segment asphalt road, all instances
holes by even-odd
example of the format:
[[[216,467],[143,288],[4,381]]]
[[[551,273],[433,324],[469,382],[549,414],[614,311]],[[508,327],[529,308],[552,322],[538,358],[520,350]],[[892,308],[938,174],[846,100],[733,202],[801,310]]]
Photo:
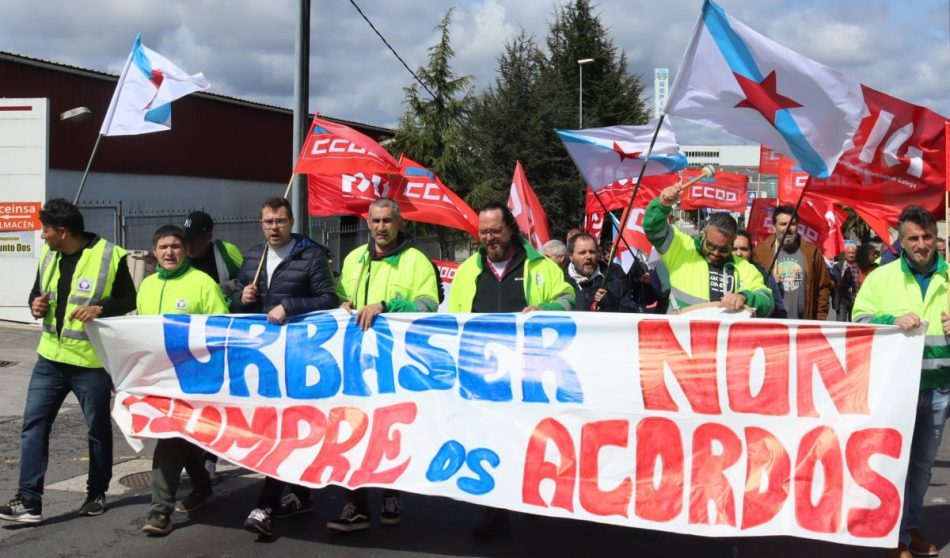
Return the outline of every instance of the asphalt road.
[[[84,498],[87,457],[85,426],[76,401],[71,397],[65,404],[54,427],[50,445],[50,462],[44,506],[44,523],[33,528],[0,521],[0,557],[92,556],[177,557],[226,556],[329,556],[352,557],[441,556],[532,557],[627,556],[664,557],[700,556],[713,558],[760,557],[777,558],[874,557],[883,554],[879,550],[784,537],[730,539],[714,539],[603,525],[595,523],[513,514],[511,535],[487,542],[475,540],[470,533],[480,514],[479,507],[447,499],[405,494],[403,523],[392,528],[375,524],[369,531],[346,534],[329,533],[324,523],[336,517],[342,505],[341,491],[334,487],[315,492],[316,511],[275,523],[275,537],[265,543],[240,527],[254,503],[261,480],[246,471],[228,466],[216,488],[216,501],[192,514],[175,513],[175,530],[165,538],[150,538],[139,531],[147,513],[149,456],[134,454],[116,429],[115,469],[107,513],[97,517],[79,517],[76,513]],[[33,363],[39,328],[0,322],[0,497],[4,502],[16,493],[19,464],[19,441],[22,407]],[[927,502],[924,530],[941,549],[940,557],[950,558],[950,443],[945,439],[935,467]],[[379,491],[371,490],[370,503],[380,502]]]

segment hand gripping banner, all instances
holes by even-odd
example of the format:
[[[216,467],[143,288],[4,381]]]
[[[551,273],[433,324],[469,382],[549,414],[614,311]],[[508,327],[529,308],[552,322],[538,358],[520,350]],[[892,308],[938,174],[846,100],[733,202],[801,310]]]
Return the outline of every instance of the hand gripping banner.
[[[309,314],[282,326],[268,324],[262,316],[135,316],[97,320],[86,328],[117,388],[113,415],[128,439],[181,437],[248,469],[302,485],[382,486],[536,514],[715,537],[787,535],[868,546],[895,546],[919,382],[912,365],[921,360],[924,338],[889,326],[697,316],[604,315],[585,313],[473,314],[383,314],[366,333],[342,310]]]

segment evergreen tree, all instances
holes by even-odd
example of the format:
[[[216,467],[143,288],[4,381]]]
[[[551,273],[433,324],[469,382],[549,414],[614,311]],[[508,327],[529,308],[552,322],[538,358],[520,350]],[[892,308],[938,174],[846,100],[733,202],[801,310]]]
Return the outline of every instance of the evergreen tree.
[[[419,68],[416,73],[424,88],[415,83],[405,88],[407,110],[400,120],[392,146],[394,153],[404,152],[410,158],[425,166],[438,175],[444,184],[463,197],[471,190],[475,177],[471,151],[466,139],[466,121],[475,99],[471,90],[471,76],[457,76],[450,66],[455,53],[451,46],[449,30],[452,10],[448,10],[436,28],[440,33],[440,41],[428,49],[429,56],[427,66]],[[451,242],[461,234],[438,226],[437,231],[443,258],[452,258]]]
[[[574,0],[556,13],[546,41],[548,52],[544,54],[533,40],[523,32],[509,41],[499,59],[498,75],[494,84],[478,100],[472,114],[473,144],[481,162],[478,183],[470,198],[471,202],[482,202],[488,199],[506,200],[516,159],[521,160],[530,181],[546,210],[553,235],[561,237],[568,228],[578,225],[583,217],[585,194],[584,182],[554,132],[555,128],[576,129],[578,125],[578,59],[593,58],[594,62],[584,66],[584,127],[645,123],[649,115],[641,97],[643,87],[638,76],[628,74],[626,55],[615,46],[591,6],[590,0]]]

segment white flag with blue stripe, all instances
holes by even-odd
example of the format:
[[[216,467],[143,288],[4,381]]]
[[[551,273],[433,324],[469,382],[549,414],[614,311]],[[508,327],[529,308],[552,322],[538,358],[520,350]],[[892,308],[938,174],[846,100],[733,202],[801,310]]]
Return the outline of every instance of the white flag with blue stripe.
[[[836,71],[776,43],[729,16],[714,2],[706,0],[696,29],[682,61],[668,101],[667,114],[726,131],[763,144],[796,160],[804,170],[817,177],[828,177],[860,124],[864,110],[864,99],[860,83]]]
[[[687,165],[686,156],[681,152],[669,122],[665,120],[658,133],[648,163],[646,156],[656,128],[656,122],[641,126],[615,126],[577,130],[556,130],[557,134],[589,187],[595,192],[621,179],[637,178],[645,161],[647,165],[645,176],[670,173],[684,169]]]
[[[201,73],[190,75],[156,52],[144,46],[141,41],[141,35],[137,35],[133,43],[132,50],[119,80],[101,128],[100,133],[107,136],[134,135],[169,130],[171,126],[171,102],[194,92],[208,89],[210,84]]]

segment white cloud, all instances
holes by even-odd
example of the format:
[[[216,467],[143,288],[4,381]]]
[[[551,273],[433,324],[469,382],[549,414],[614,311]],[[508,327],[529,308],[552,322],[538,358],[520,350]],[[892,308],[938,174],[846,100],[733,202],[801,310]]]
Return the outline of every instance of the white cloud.
[[[296,0],[166,0],[162,2],[129,2],[122,0],[0,0],[0,49],[117,73],[125,60],[134,34],[141,31],[144,42],[191,72],[202,71],[211,80],[214,92],[285,106],[292,105],[297,4]],[[877,89],[950,115],[950,89],[943,83],[950,72],[950,43],[947,32],[948,8],[945,0],[834,2],[818,0],[721,0],[721,5],[731,15],[786,46],[829,65]],[[364,11],[413,70],[427,62],[427,49],[439,38],[434,29],[445,12],[455,4],[452,31],[456,73],[472,75],[479,89],[491,82],[505,42],[522,27],[542,45],[556,9],[569,0],[429,0],[377,2],[360,1]],[[381,125],[394,125],[405,108],[403,88],[413,80],[347,1],[313,3],[311,46],[311,109],[330,115]],[[627,53],[630,71],[643,75],[650,103],[653,67],[669,67],[674,74],[699,13],[702,0],[596,0],[593,4],[616,44]]]

